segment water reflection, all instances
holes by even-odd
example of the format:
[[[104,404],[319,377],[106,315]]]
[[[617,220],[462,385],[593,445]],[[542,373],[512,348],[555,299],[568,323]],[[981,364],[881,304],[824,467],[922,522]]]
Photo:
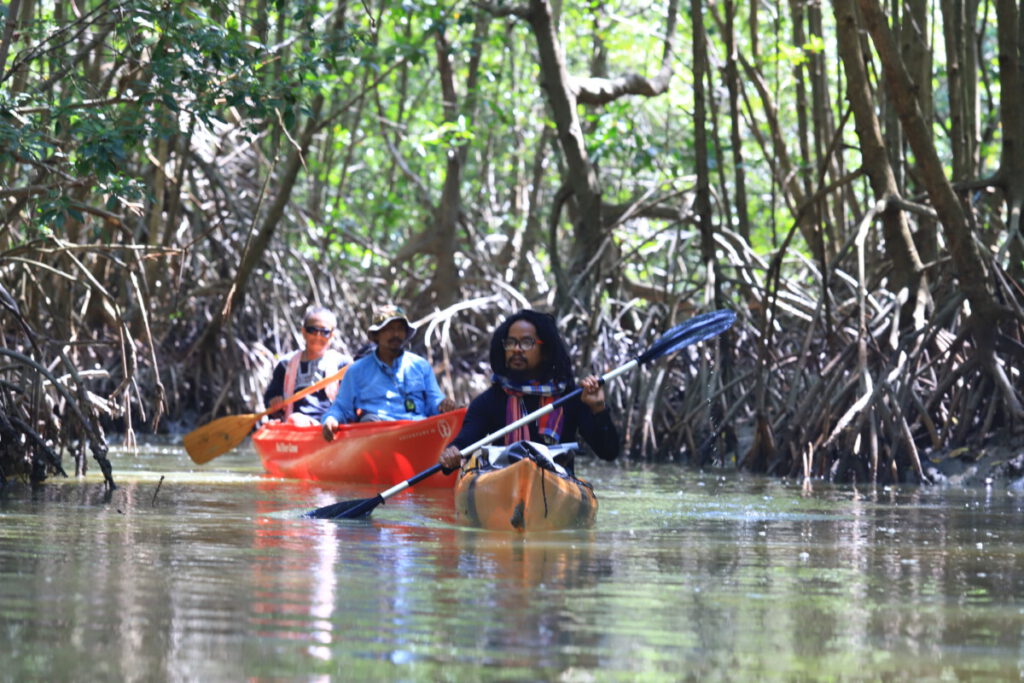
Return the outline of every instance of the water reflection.
[[[445,546],[438,560],[449,569],[446,581],[442,581],[438,599],[449,606],[448,635],[452,642],[461,644],[445,661],[453,665],[482,665],[510,672],[545,671],[553,675],[562,669],[564,648],[576,651],[575,666],[588,669],[598,666],[603,628],[592,620],[593,591],[613,573],[609,557],[595,552],[597,535],[591,529],[528,535],[459,528],[449,545]]]
[[[334,630],[332,621],[337,591],[335,568],[340,553],[338,536],[279,515],[278,504],[271,500],[261,499],[256,501],[257,516],[253,546],[255,550],[251,581],[254,588],[254,597],[251,608],[254,631],[258,637],[311,642],[307,650],[310,655],[324,660],[329,659]],[[262,482],[259,487],[262,492],[273,491],[275,483]]]
[[[132,461],[112,495],[92,480],[0,492],[0,645],[9,679],[293,679],[297,678],[554,680],[559,678],[736,679],[1017,678],[1024,663],[1024,512],[1011,492],[814,487],[810,495],[797,483],[692,474],[673,469],[597,470],[592,476],[602,507],[594,529],[531,536],[469,529],[456,524],[449,493],[429,489],[395,497],[365,521],[302,520],[301,512],[341,499],[370,496],[374,489],[335,488],[259,476],[246,461],[234,468],[229,460],[217,470],[181,471],[173,463]]]
[[[471,529],[459,529],[452,546],[459,558],[457,570],[461,576],[489,576],[499,588],[517,587],[526,590],[541,586],[551,590],[586,587],[611,574],[608,557],[594,562],[593,549],[597,534],[591,529],[526,535],[522,534]]]

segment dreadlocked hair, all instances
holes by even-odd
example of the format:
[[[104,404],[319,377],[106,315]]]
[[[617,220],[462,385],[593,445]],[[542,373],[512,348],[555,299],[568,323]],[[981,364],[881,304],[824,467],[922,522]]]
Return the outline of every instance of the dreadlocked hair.
[[[508,376],[509,371],[506,365],[504,343],[510,328],[517,321],[524,320],[532,324],[537,329],[537,337],[541,342],[541,374],[545,380],[564,383],[569,388],[575,386],[574,372],[568,349],[558,330],[554,317],[550,314],[528,309],[522,309],[507,318],[495,331],[491,340],[489,357],[492,371],[499,375]]]

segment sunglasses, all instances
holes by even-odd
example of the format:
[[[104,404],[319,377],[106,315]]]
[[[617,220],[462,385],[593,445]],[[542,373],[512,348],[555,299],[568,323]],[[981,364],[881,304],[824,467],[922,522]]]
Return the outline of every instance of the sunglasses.
[[[333,330],[328,328],[324,328],[310,325],[306,325],[304,328],[306,333],[311,335],[318,334],[323,337],[328,337],[332,334]]]

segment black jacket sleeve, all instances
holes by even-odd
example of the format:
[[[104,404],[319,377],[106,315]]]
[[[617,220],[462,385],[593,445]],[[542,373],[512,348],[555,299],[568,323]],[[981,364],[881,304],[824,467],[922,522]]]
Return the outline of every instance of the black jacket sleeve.
[[[504,393],[493,385],[470,402],[459,433],[451,443],[461,450],[500,429],[504,426]]]
[[[286,369],[284,361],[279,361],[277,365],[275,366],[271,380],[263,395],[264,405],[266,406],[273,397],[283,397],[284,380]]]
[[[595,414],[584,404],[580,403],[578,432],[599,458],[609,461],[616,459],[620,452],[619,436],[615,425],[611,418],[610,411],[607,409]]]

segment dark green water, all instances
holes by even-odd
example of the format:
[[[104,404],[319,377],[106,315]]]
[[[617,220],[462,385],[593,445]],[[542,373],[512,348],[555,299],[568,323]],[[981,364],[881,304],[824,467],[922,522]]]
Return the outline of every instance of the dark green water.
[[[107,496],[98,477],[50,483],[35,493],[18,484],[0,492],[0,680],[452,680],[620,681],[625,680],[1018,680],[1024,667],[1024,491],[833,488],[817,482],[809,493],[795,483],[683,471],[671,466],[626,470],[582,461],[578,469],[593,482],[601,503],[596,526],[590,531],[521,536],[462,528],[453,523],[450,493],[422,488],[399,495],[365,521],[326,522],[300,519],[301,512],[336,500],[370,496],[377,489],[328,487],[264,477],[254,454],[242,451],[197,468],[179,448],[148,449],[137,456],[113,454],[118,489]]]

